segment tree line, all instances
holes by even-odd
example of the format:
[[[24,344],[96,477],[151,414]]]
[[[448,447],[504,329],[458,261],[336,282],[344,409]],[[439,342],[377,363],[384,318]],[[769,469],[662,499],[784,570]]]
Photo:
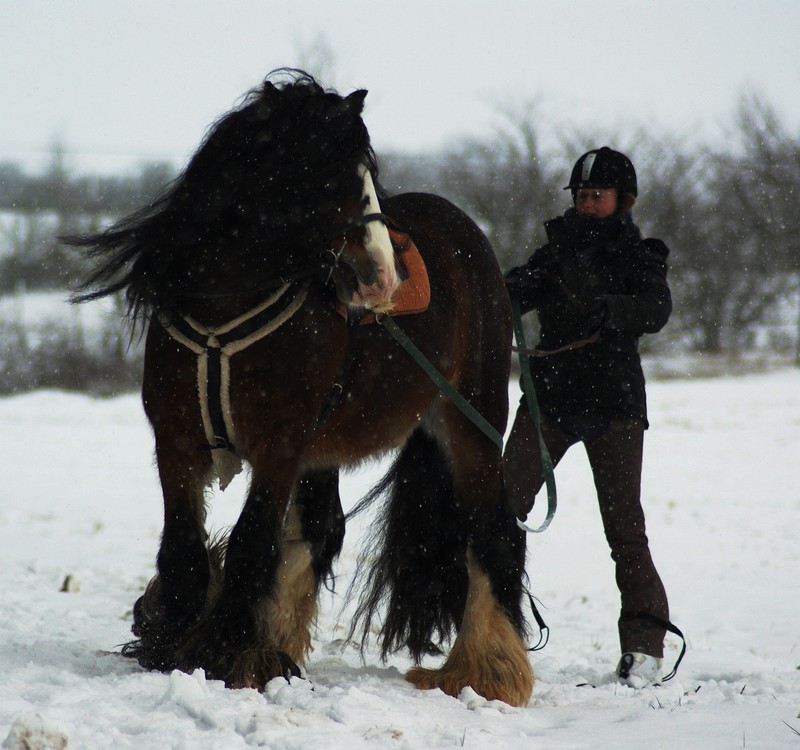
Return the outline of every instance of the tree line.
[[[30,175],[15,163],[0,163],[0,245],[0,295],[22,288],[29,290],[72,289],[86,273],[86,266],[78,254],[64,245],[58,238],[86,231],[96,231],[108,223],[135,210],[153,199],[175,175],[175,169],[168,163],[144,164],[137,173],[130,175],[77,175],[67,168],[63,147],[55,146],[48,169],[42,175]]]
[[[523,262],[545,239],[543,221],[563,212],[570,203],[570,194],[563,189],[574,161],[588,149],[607,144],[630,155],[636,165],[641,193],[633,217],[646,234],[663,239],[670,248],[670,279],[674,301],[673,317],[663,333],[644,344],[646,351],[735,355],[754,350],[797,356],[800,292],[800,262],[797,250],[800,217],[793,203],[800,194],[800,138],[787,130],[771,106],[757,96],[743,96],[732,118],[725,142],[705,147],[640,126],[628,133],[606,133],[602,143],[592,134],[577,133],[549,122],[543,103],[528,103],[504,114],[504,124],[484,140],[461,140],[448,148],[425,154],[378,153],[383,185],[391,192],[423,190],[444,195],[469,213],[489,236],[504,271]],[[82,175],[67,167],[64,148],[55,146],[49,168],[35,177],[14,163],[0,163],[0,295],[20,290],[72,290],[88,270],[79,255],[59,242],[60,236],[97,229],[153,200],[177,173],[170,163],[144,164],[136,173],[120,175]],[[108,339],[108,349],[119,364],[124,357],[119,342]],[[12,356],[0,356],[0,369],[7,369]],[[0,321],[7,330],[14,321]],[[5,330],[4,339],[15,338]]]

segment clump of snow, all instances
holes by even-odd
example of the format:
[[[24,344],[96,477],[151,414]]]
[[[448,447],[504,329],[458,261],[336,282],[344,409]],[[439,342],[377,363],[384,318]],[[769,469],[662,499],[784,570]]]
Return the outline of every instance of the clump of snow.
[[[545,650],[530,655],[537,679],[530,705],[520,709],[484,699],[468,687],[455,699],[437,691],[417,691],[402,678],[409,659],[400,653],[383,665],[373,644],[363,656],[345,639],[354,605],[344,599],[368,516],[349,526],[335,594],[325,592],[305,679],[273,679],[264,691],[228,690],[202,673],[151,673],[119,655],[119,645],[130,638],[131,606],[152,574],[162,524],[160,491],[153,462],[152,437],[136,395],[104,400],[53,392],[37,392],[0,400],[0,449],[5,469],[0,495],[0,667],[0,737],[9,748],[268,748],[279,750],[318,748],[615,748],[622,747],[772,750],[800,746],[800,598],[796,595],[800,568],[800,507],[795,476],[800,440],[800,373],[787,369],[764,374],[691,381],[651,382],[648,392],[652,428],[646,433],[643,493],[652,551],[670,597],[673,620],[686,634],[689,650],[676,678],[661,686],[636,690],[618,683],[613,672],[619,657],[616,629],[618,598],[587,462],[579,445],[570,451],[558,469],[559,511],[547,532],[528,537],[530,585],[552,634]],[[225,493],[214,493],[209,523],[217,530],[231,524],[238,515],[247,477],[239,477]],[[351,506],[382,472],[379,463],[343,477],[344,504]],[[663,665],[669,671],[681,644],[670,635]],[[529,522],[545,511],[541,497]],[[512,405],[520,393],[511,385]]]
[[[66,736],[56,727],[46,721],[38,715],[20,717],[14,722],[8,735],[1,746],[9,750],[64,750],[68,743]]]

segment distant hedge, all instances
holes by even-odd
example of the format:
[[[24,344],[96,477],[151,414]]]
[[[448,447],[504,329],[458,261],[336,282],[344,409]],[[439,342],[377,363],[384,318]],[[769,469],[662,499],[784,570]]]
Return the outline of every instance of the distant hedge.
[[[123,339],[125,334],[119,325],[116,330],[110,325],[90,347],[72,325],[49,324],[46,329],[30,330],[17,321],[0,320],[0,394],[7,395],[45,388],[51,388],[86,392],[98,395],[112,395],[138,389],[141,381],[142,355],[140,348],[128,349]]]

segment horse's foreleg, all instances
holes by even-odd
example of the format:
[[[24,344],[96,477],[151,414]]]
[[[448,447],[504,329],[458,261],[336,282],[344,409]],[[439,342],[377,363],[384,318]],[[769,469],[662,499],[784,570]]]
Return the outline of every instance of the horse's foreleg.
[[[248,687],[263,688],[267,681],[278,675],[299,674],[299,670],[291,656],[279,649],[273,634],[270,613],[270,601],[279,593],[281,582],[280,572],[285,549],[290,549],[291,545],[284,545],[282,538],[289,494],[265,483],[254,480],[241,514],[230,535],[225,552],[224,576],[220,590],[215,593],[215,601],[183,649],[184,664],[203,667],[211,678],[224,680],[229,687]]]
[[[203,491],[210,469],[208,463],[200,458],[192,463],[187,455],[164,447],[163,441],[157,441],[156,453],[164,498],[164,527],[157,559],[158,574],[149,584],[144,594],[135,604],[132,630],[139,640],[127,646],[126,653],[137,658],[144,667],[168,670],[178,665],[177,652],[186,632],[199,617],[205,606],[210,573],[204,524],[205,514]]]
[[[345,520],[339,492],[339,473],[336,469],[310,471],[303,475],[298,483],[294,502],[298,510],[302,537],[311,544],[312,564],[317,586],[324,580],[332,578],[333,563],[341,551],[345,533]]]
[[[333,562],[341,550],[346,526],[338,489],[338,469],[308,471],[298,482],[293,504],[288,511],[284,527],[281,562],[278,571],[275,590],[268,603],[269,623],[278,649],[286,653],[296,663],[303,664],[311,648],[311,626],[316,615],[317,597],[320,585],[325,579],[331,579]]]
[[[200,486],[193,486],[182,482],[180,487],[172,489],[162,480],[162,484],[165,488],[165,516],[161,543],[157,559],[157,567],[161,581],[161,594],[168,619],[177,620],[191,620],[200,614],[204,608],[209,577],[209,561],[206,547],[207,533],[204,526],[205,516],[203,489],[205,482]]]
[[[272,639],[278,651],[284,653],[296,664],[302,665],[311,649],[311,625],[316,614],[317,588],[312,566],[311,545],[303,538],[300,513],[296,505],[292,505],[287,515],[282,543],[282,554],[272,595],[265,601],[269,631],[261,635]]]

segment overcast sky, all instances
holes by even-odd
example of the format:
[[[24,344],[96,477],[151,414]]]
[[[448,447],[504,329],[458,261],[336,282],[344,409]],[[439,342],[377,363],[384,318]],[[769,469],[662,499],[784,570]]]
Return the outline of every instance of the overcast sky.
[[[170,159],[180,166],[197,146],[207,127],[274,68],[311,62],[321,39],[332,53],[332,83],[345,93],[357,88],[369,88],[365,117],[376,151],[437,149],[463,137],[489,135],[498,124],[501,109],[538,98],[542,115],[555,124],[597,132],[628,123],[651,125],[659,131],[714,140],[722,137],[743,91],[763,94],[792,134],[800,131],[800,0],[372,0],[49,0],[0,0],[0,160],[14,160],[37,169],[56,140],[66,145],[72,166],[82,169],[133,168],[146,159]]]

